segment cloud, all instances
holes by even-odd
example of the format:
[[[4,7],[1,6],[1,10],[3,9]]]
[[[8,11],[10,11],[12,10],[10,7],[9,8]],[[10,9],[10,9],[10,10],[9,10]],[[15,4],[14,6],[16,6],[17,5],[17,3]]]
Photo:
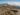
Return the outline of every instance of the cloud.
[[[16,2],[16,5],[19,6],[20,6],[20,2]]]
[[[8,2],[8,4],[16,4],[16,2]]]

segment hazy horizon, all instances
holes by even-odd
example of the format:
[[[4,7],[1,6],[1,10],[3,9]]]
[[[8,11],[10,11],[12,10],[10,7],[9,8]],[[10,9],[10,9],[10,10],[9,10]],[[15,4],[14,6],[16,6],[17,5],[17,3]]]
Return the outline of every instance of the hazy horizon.
[[[13,5],[20,6],[20,0],[0,0],[0,4],[7,3],[11,5]]]

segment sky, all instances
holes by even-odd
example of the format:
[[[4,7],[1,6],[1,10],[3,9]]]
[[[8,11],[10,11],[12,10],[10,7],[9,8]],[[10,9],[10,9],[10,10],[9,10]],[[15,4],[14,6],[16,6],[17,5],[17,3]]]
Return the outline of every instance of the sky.
[[[13,5],[14,4],[18,6],[20,6],[20,0],[0,0],[0,4],[7,3]]]

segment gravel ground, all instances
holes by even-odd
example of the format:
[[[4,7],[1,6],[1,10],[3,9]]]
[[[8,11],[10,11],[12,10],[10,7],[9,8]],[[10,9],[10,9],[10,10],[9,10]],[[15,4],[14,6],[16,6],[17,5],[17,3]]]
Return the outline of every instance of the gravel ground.
[[[2,7],[0,8],[0,15],[20,15],[20,9],[13,9],[12,7]],[[17,13],[16,10],[18,11]],[[11,11],[12,10],[12,11]],[[15,12],[14,12],[15,11]]]

